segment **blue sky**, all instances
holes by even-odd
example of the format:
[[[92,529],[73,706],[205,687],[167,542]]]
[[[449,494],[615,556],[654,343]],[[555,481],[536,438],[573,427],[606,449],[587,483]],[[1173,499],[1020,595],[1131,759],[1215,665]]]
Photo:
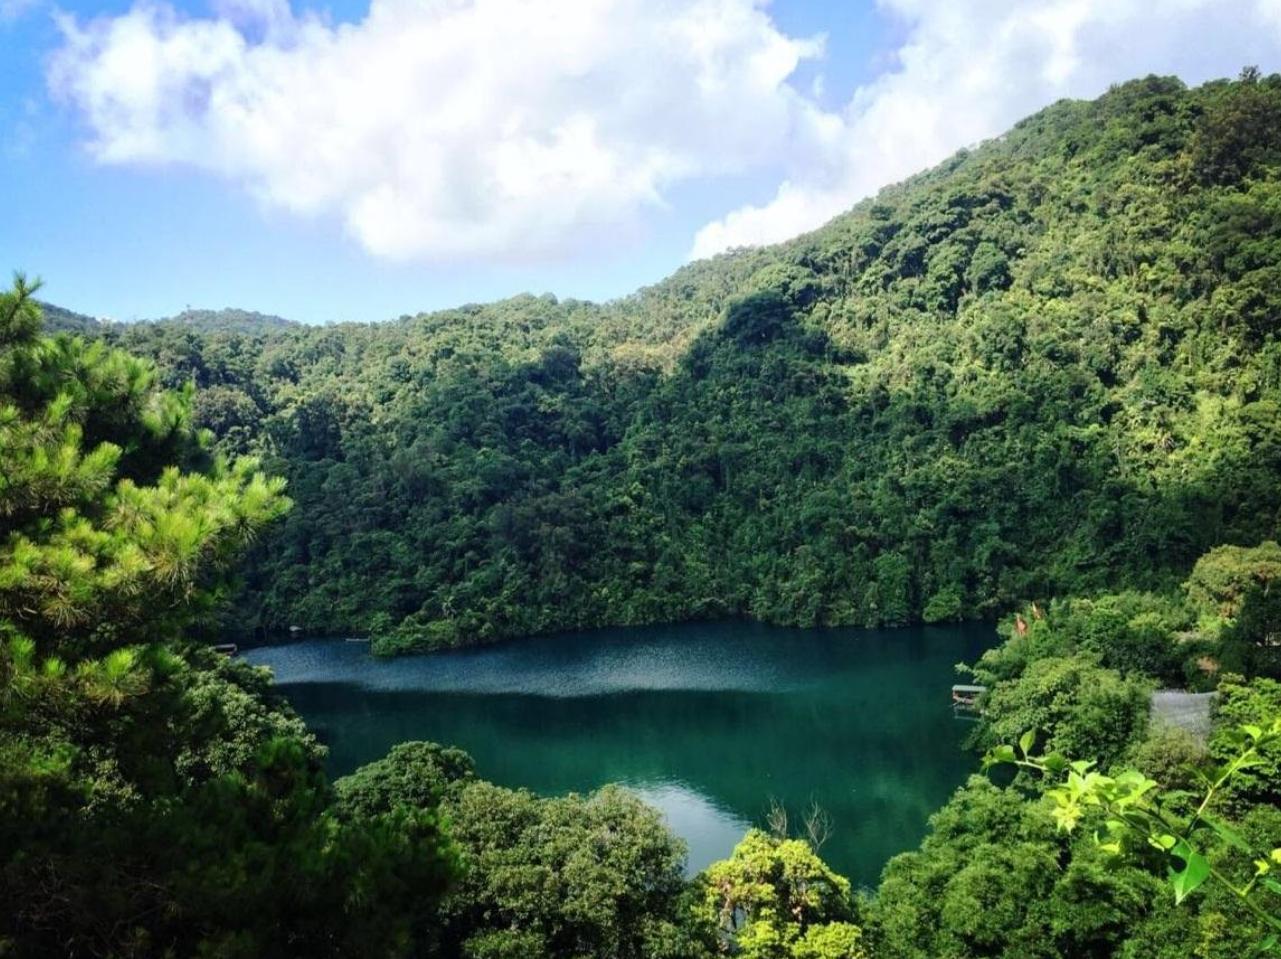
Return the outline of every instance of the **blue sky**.
[[[1126,0],[1026,3],[890,0],[879,5],[813,0],[556,0],[482,0],[476,8],[383,0],[372,17],[368,4],[250,0],[142,6],[127,2],[55,7],[40,0],[0,0],[0,120],[10,132],[0,147],[0,181],[7,224],[0,232],[0,264],[44,277],[46,299],[94,315],[126,319],[166,315],[190,306],[241,306],[312,322],[377,319],[529,291],[604,300],[656,281],[690,258],[736,244],[777,240],[817,225],[869,192],[999,131],[1059,96],[1095,96],[1112,83],[1145,72],[1177,73],[1192,82],[1236,73],[1245,62],[1276,70],[1281,41],[1281,4],[1265,0],[1224,16],[1222,5],[1189,3],[1137,36],[1135,28],[1153,8]]]

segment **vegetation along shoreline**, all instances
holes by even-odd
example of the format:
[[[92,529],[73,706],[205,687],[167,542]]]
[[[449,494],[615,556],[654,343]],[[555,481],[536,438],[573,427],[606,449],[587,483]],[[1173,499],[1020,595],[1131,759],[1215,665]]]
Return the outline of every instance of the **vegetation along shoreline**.
[[[0,954],[24,957],[440,956],[473,959],[979,959],[1238,959],[1281,949],[1281,97],[1281,77],[1253,70],[1194,88],[1164,76],[1123,83],[1094,101],[1061,101],[794,240],[693,262],[657,285],[604,305],[535,295],[376,323],[309,327],[237,311],[108,325],[38,304],[36,284],[20,276],[0,298]],[[824,861],[799,817],[761,820],[726,858],[687,879],[684,848],[655,809],[621,786],[549,797],[484,781],[470,755],[452,745],[410,740],[334,782],[324,775],[325,748],[262,670],[210,648],[229,637],[297,630],[370,637],[376,655],[448,649],[593,627],[732,619],[808,628],[996,621],[1001,640],[955,679],[981,689],[969,742],[980,768],[933,816],[921,845],[891,858],[874,888],[858,890]],[[1152,719],[1155,689],[1217,694],[1206,731]]]

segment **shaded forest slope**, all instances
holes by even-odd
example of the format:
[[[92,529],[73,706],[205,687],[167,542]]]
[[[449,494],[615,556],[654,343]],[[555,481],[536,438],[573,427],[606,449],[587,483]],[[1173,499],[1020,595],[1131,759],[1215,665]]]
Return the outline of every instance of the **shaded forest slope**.
[[[1094,102],[1061,102],[1023,121],[1007,134],[882,193],[799,240],[695,263],[636,295],[604,305],[529,296],[377,324],[306,327],[239,314],[103,328],[122,347],[156,358],[171,385],[195,379],[197,415],[228,451],[258,453],[287,480],[296,508],[253,551],[232,626],[372,632],[380,649],[455,645],[563,628],[743,615],[788,624],[883,624],[992,615],[1029,596],[1169,585],[1212,545],[1277,537],[1281,507],[1281,77],[1244,76],[1190,90],[1174,79],[1150,78],[1120,86]]]

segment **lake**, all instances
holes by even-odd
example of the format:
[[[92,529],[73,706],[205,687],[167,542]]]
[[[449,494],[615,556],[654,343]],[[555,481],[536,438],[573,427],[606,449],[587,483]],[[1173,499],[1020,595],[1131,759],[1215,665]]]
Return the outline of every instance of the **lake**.
[[[662,810],[672,828],[689,843],[691,871],[725,856],[750,825],[763,824],[772,801],[784,805],[794,826],[814,802],[827,812],[833,828],[822,857],[858,885],[873,885],[890,856],[914,847],[924,835],[927,819],[978,764],[961,746],[969,725],[953,715],[949,694],[957,661],[971,661],[996,640],[991,624],[868,630],[845,629],[803,630],[734,623],[617,629],[535,638],[475,649],[391,659],[371,657],[367,644],[340,640],[310,640],[246,650],[245,660],[272,667],[281,690],[329,747],[329,772],[337,777],[381,756],[397,742],[419,739],[457,745],[473,755],[481,778],[548,795],[587,791],[609,782],[625,783]]]

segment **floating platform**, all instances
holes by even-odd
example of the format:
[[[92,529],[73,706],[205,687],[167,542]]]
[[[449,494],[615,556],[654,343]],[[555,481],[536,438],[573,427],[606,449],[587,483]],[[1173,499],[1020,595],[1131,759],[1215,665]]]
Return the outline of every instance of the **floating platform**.
[[[978,700],[981,695],[987,692],[987,686],[975,685],[957,684],[952,686],[951,699],[953,707],[963,707],[969,709],[975,708]]]

